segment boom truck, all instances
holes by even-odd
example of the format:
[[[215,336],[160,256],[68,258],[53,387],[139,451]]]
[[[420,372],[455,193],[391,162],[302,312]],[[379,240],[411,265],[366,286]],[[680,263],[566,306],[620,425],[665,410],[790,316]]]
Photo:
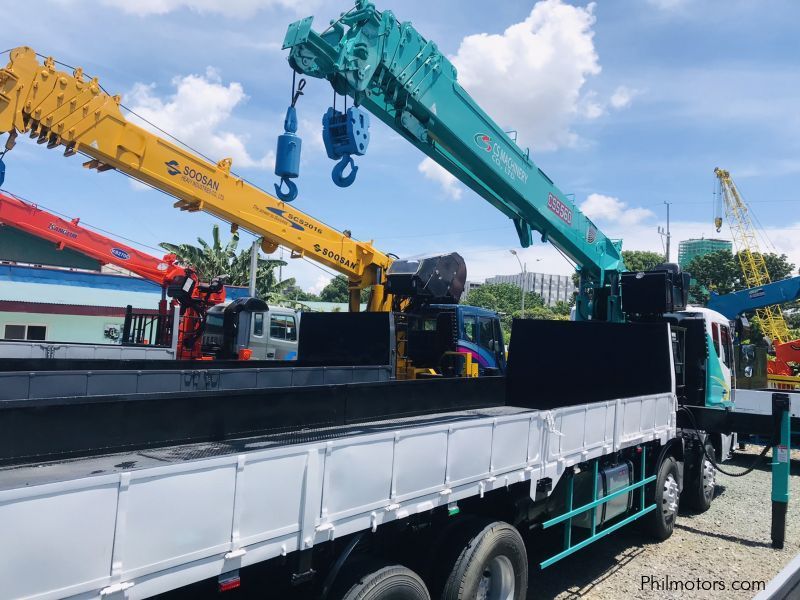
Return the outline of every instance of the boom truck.
[[[240,298],[227,303],[224,276],[213,277],[209,282],[202,282],[195,268],[179,265],[175,254],[167,254],[159,259],[83,226],[77,217],[68,221],[33,204],[5,193],[0,193],[0,224],[7,225],[56,244],[58,249],[70,248],[106,264],[111,264],[130,271],[161,286],[162,295],[156,316],[127,309],[119,344],[77,344],[60,341],[28,342],[5,340],[0,343],[0,355],[4,358],[35,358],[39,356],[62,359],[157,360],[240,359],[245,355],[254,360],[283,359],[296,354],[298,317],[295,310],[270,306],[256,298]],[[274,336],[264,330],[270,327],[279,329]],[[165,368],[163,363],[153,367]]]
[[[203,332],[208,309],[225,301],[224,279],[216,277],[209,282],[202,282],[194,268],[179,265],[175,254],[167,254],[159,259],[81,226],[78,218],[67,221],[34,205],[0,192],[0,222],[56,244],[59,249],[71,248],[104,263],[119,266],[161,286],[162,294],[158,310],[158,318],[146,325],[136,326],[130,314],[126,319],[126,327],[122,337],[125,343],[135,344],[139,338],[147,336],[147,341],[160,346],[169,346],[172,335],[172,324],[174,320],[169,313],[171,306],[178,305],[180,326],[177,335],[177,359],[189,360],[202,357]]]
[[[338,69],[367,82],[380,70],[364,98],[380,96],[384,81],[401,107],[427,101],[427,83],[444,90],[428,120],[395,114],[411,126],[440,128],[435,150],[480,192],[490,196],[515,220],[524,244],[534,228],[574,259],[581,270],[580,322],[515,320],[506,376],[393,380],[380,376],[395,347],[392,312],[306,315],[296,364],[288,374],[280,365],[238,372],[254,385],[231,390],[128,393],[78,393],[45,399],[29,394],[43,377],[26,369],[2,369],[0,412],[0,542],[2,593],[11,598],[83,597],[140,598],[187,586],[193,595],[245,586],[268,597],[353,600],[489,598],[523,600],[538,568],[547,568],[635,521],[658,541],[672,535],[681,502],[703,511],[714,496],[714,436],[735,425],[722,315],[702,309],[685,309],[688,278],[670,266],[648,273],[622,273],[618,244],[609,241],[507,140],[455,81],[455,70],[413,27],[361,1],[321,36],[310,31],[311,18],[291,26],[292,61],[326,69],[334,82],[345,83]],[[788,456],[780,451],[791,424],[785,395],[776,394],[774,419],[748,416],[750,427],[774,436],[773,545],[782,546],[781,514],[785,515]],[[480,138],[447,134],[452,112],[462,118],[475,113],[484,121]],[[459,153],[487,136],[490,158]],[[404,85],[395,87],[388,67],[399,71]],[[574,378],[575,363],[582,364],[581,378]],[[537,536],[527,547],[522,536]]]
[[[127,120],[121,111],[121,97],[107,95],[96,78],[88,79],[79,67],[72,74],[58,70],[52,57],[40,63],[34,50],[22,46],[11,51],[9,64],[0,71],[0,132],[8,133],[6,152],[14,147],[18,135],[25,132],[49,149],[63,147],[65,157],[81,153],[89,158],[83,166],[101,172],[116,169],[137,180],[177,198],[175,207],[188,212],[202,210],[231,223],[232,230],[242,227],[261,238],[261,248],[271,254],[281,245],[289,249],[293,258],[306,257],[349,278],[350,311],[359,311],[361,289],[371,288],[367,311],[394,310],[405,313],[400,320],[398,376],[412,378],[446,372],[473,375],[504,371],[505,349],[497,314],[458,304],[466,278],[466,265],[458,254],[399,261],[376,249],[371,242],[356,241],[348,231],[340,232],[271,195],[231,172],[232,159],[222,159],[216,164]],[[230,306],[212,309],[213,333],[204,337],[208,346],[225,357],[235,359],[251,344],[257,324],[248,307],[264,312],[253,303],[237,302]],[[395,298],[384,292],[388,284]],[[436,332],[425,328],[436,323]]]

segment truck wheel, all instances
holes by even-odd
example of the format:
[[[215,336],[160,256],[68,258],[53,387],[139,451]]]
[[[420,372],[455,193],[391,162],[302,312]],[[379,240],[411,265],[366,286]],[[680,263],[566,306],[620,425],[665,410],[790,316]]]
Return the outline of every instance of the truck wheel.
[[[647,497],[656,504],[656,508],[643,518],[645,527],[648,534],[658,541],[664,541],[672,535],[677,517],[679,504],[679,475],[677,463],[674,458],[667,456],[661,463],[655,483],[647,486]]]
[[[477,530],[460,552],[445,583],[441,598],[445,600],[522,600],[526,597],[528,575],[526,550],[523,539],[515,527],[503,522],[492,522]]]
[[[418,575],[411,570],[401,565],[389,565],[376,568],[374,563],[363,563],[360,568],[355,571],[351,568],[344,578],[346,582],[343,587],[335,588],[330,598],[338,600],[430,600],[430,596],[424,582]]]
[[[703,513],[709,509],[714,498],[715,491],[716,469],[704,453],[698,453],[698,457],[694,457],[694,463],[692,466],[692,477],[687,486],[685,486],[683,495],[685,495],[688,506],[694,511],[698,513]],[[704,444],[705,449],[705,453],[713,457],[715,453],[714,447],[710,440],[706,440]]]

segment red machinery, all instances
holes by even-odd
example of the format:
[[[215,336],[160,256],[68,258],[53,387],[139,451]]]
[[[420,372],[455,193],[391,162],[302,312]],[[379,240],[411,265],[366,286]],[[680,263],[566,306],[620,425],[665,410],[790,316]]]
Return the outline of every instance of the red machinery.
[[[111,264],[125,269],[162,286],[162,298],[159,304],[159,314],[166,324],[169,310],[168,295],[171,299],[171,305],[179,307],[181,316],[178,337],[178,359],[203,359],[201,348],[207,308],[225,301],[224,280],[215,277],[210,283],[202,283],[195,269],[178,265],[175,254],[166,254],[161,260],[93,231],[80,226],[78,218],[67,221],[22,200],[0,193],[0,222],[38,237],[55,243],[59,249],[69,248],[106,264]],[[168,327],[163,327],[161,343],[167,343]]]

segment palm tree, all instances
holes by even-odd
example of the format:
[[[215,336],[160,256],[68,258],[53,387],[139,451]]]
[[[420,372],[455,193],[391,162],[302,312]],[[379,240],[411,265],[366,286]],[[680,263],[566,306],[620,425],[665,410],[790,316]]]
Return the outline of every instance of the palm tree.
[[[212,228],[212,244],[201,238],[197,239],[199,245],[183,244],[175,244],[164,242],[159,245],[164,249],[176,255],[181,264],[195,268],[203,279],[209,279],[216,276],[225,275],[227,284],[237,286],[248,286],[252,246],[238,253],[239,233],[233,233],[230,240],[223,246],[220,236],[219,227],[216,223]],[[259,257],[256,278],[256,295],[269,302],[275,302],[287,300],[284,295],[285,291],[295,285],[295,278],[279,281],[274,270],[278,267],[287,265],[285,261],[273,259],[264,259]]]

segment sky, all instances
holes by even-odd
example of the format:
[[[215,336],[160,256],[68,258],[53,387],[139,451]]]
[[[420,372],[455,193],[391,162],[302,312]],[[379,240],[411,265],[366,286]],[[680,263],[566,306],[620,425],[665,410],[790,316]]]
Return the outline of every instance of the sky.
[[[625,249],[663,251],[657,227],[666,227],[666,202],[670,203],[673,261],[680,240],[701,236],[731,238],[726,224],[720,234],[714,230],[714,167],[728,168],[764,231],[763,249],[785,253],[800,266],[800,191],[800,50],[795,36],[800,4],[789,0],[725,2],[694,0],[602,0],[592,3],[557,0],[459,0],[379,2],[378,9],[392,9],[400,20],[409,21],[457,65],[460,83],[501,127],[518,131],[518,145],[530,149],[532,158],[610,238],[621,238]],[[95,76],[109,92],[122,94],[123,104],[214,160],[232,156],[235,171],[265,189],[272,190],[275,146],[290,95],[291,72],[281,45],[288,23],[314,14],[316,30],[352,6],[347,0],[85,0],[2,0],[4,20],[0,50],[26,45]],[[469,280],[519,272],[519,264],[509,250],[520,245],[511,221],[374,118],[368,155],[356,159],[360,168],[355,185],[342,190],[333,184],[321,139],[321,117],[332,101],[329,83],[311,79],[297,107],[304,144],[297,209],[403,258],[457,251],[466,259]],[[215,217],[174,210],[171,198],[112,171],[101,174],[81,168],[81,157],[66,158],[24,137],[7,157],[6,191],[105,230],[157,255],[159,242],[193,243],[198,236],[208,239]],[[519,253],[529,271],[569,274],[573,268],[552,246],[538,242]],[[319,292],[334,274],[309,261],[288,259],[281,276],[294,277],[303,289]],[[243,232],[242,247],[254,239]]]

